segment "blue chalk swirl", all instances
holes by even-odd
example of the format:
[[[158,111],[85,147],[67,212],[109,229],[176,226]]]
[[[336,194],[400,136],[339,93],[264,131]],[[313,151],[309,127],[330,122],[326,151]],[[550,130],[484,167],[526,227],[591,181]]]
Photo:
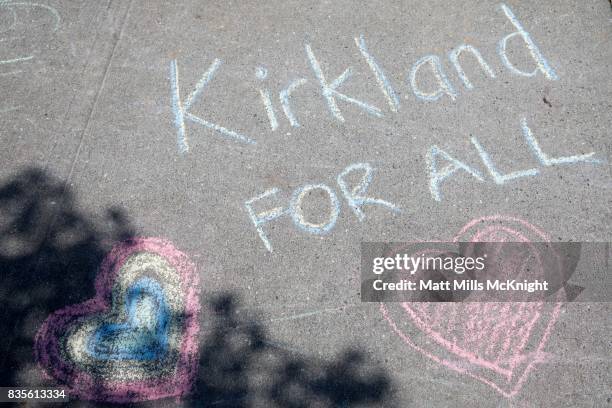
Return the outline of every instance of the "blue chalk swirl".
[[[143,277],[133,284],[126,293],[125,304],[127,319],[126,323],[109,323],[101,325],[92,335],[87,342],[86,351],[93,357],[100,360],[127,360],[148,361],[161,359],[166,354],[168,347],[168,330],[169,312],[161,285],[151,278]],[[151,311],[155,315],[147,316],[147,320],[153,322],[152,327],[147,327],[147,323],[138,314],[139,308],[144,302],[153,302]]]

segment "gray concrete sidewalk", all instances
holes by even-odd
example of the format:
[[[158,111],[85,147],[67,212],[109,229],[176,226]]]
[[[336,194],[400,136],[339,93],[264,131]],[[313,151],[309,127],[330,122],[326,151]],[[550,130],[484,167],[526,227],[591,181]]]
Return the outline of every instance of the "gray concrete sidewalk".
[[[199,358],[194,390],[181,401],[164,398],[153,405],[248,406],[486,406],[608,406],[611,397],[610,303],[570,303],[557,310],[532,311],[512,329],[494,329],[522,312],[484,308],[478,329],[466,329],[467,310],[435,308],[416,313],[397,304],[387,306],[359,302],[360,242],[470,239],[481,233],[495,241],[495,232],[532,240],[611,241],[611,209],[612,13],[607,0],[526,2],[276,1],[69,1],[17,2],[0,0],[0,260],[3,343],[2,385],[56,384],[43,376],[33,351],[36,333],[50,313],[95,296],[94,280],[106,255],[117,242],[134,237],[163,237],[191,259],[201,280]],[[486,353],[503,350],[497,362]]]

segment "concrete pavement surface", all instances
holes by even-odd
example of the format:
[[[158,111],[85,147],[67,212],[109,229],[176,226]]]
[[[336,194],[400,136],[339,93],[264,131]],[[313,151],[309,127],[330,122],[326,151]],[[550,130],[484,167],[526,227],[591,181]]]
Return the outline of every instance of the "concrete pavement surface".
[[[484,239],[488,240],[611,242],[612,12],[608,1],[344,1],[124,1],[0,0],[0,305],[0,386],[21,388],[65,386],[75,407],[135,402],[147,406],[190,406],[599,407],[612,406],[611,303],[572,303],[519,306],[444,304],[421,305],[365,303],[360,300],[360,243]]]

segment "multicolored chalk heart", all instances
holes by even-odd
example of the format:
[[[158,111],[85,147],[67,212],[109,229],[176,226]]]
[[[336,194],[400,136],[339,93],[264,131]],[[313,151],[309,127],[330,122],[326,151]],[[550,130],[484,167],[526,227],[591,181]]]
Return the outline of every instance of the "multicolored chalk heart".
[[[95,282],[96,294],[94,298],[80,304],[69,306],[50,315],[43,324],[35,338],[35,354],[40,365],[46,373],[68,389],[71,396],[83,399],[122,403],[183,396],[189,392],[196,372],[198,349],[199,280],[194,267],[186,255],[174,248],[171,243],[157,238],[137,238],[117,245],[104,260]]]
[[[536,364],[542,362],[546,356],[543,350],[558,317],[561,303],[527,302],[419,303],[381,303],[381,312],[395,333],[409,346],[434,361],[457,372],[479,380],[509,398],[518,393]],[[491,216],[476,219],[464,226],[454,238],[454,242],[550,242],[548,235],[527,222],[513,217],[501,216]],[[524,265],[526,259],[544,259],[548,254],[533,253],[535,246],[526,245],[525,254],[510,253],[499,254],[509,270],[516,270],[516,265]],[[531,271],[536,276],[544,276],[544,270]],[[542,264],[533,261],[531,268],[542,268]],[[558,292],[558,301],[565,297],[562,290]]]

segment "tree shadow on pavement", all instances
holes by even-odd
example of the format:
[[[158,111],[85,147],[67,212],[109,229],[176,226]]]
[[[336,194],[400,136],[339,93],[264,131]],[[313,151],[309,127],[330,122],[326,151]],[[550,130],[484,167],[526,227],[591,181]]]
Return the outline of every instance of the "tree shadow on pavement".
[[[330,361],[314,358],[290,349],[285,349],[269,338],[263,325],[255,320],[237,313],[237,298],[229,293],[216,296],[210,303],[212,327],[203,330],[200,355],[200,365],[194,393],[191,399],[191,407],[291,407],[344,407],[367,406],[394,406],[390,378],[382,368],[370,361],[367,355],[354,347],[349,347]]]
[[[37,369],[33,355],[33,343],[35,334],[43,320],[52,312],[69,304],[82,302],[94,295],[93,283],[99,264],[114,241],[124,240],[132,236],[132,229],[124,213],[118,209],[109,209],[104,223],[96,223],[76,208],[73,195],[60,180],[38,169],[32,168],[23,171],[8,181],[0,184],[0,330],[4,339],[0,343],[0,386],[23,385],[29,383],[30,374],[35,375]]]
[[[82,302],[94,296],[94,280],[101,262],[114,244],[134,237],[135,232],[126,213],[118,208],[110,208],[102,218],[95,218],[79,209],[73,194],[62,181],[39,169],[29,168],[0,184],[0,330],[4,338],[0,343],[0,386],[61,386],[44,377],[34,359],[33,344],[35,334],[46,317],[51,313],[68,305]],[[232,407],[324,407],[395,406],[392,382],[387,372],[356,347],[349,347],[329,361],[312,357],[281,346],[271,339],[262,323],[244,313],[237,313],[239,299],[231,293],[204,295],[201,322],[199,367],[192,394],[184,400],[167,399],[132,405],[147,406]],[[71,401],[72,406],[110,406],[106,404],[85,401]]]

